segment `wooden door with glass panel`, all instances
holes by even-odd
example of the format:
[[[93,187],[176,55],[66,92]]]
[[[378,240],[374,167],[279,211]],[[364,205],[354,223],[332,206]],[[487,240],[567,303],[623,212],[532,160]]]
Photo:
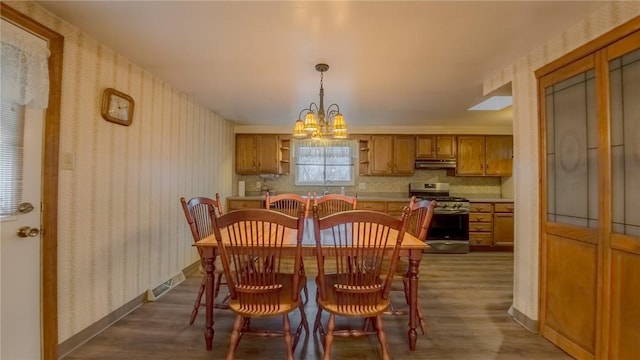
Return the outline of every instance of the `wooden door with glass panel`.
[[[640,358],[640,312],[640,234],[640,160],[640,70],[640,21],[635,21],[636,32],[613,43],[606,43],[596,53],[592,50],[583,57],[558,68],[538,70],[539,81],[541,152],[541,302],[540,317],[542,334],[576,358]]]

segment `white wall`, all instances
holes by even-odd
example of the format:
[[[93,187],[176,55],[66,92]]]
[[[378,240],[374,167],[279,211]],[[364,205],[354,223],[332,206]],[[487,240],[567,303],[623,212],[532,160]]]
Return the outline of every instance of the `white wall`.
[[[514,64],[489,78],[485,81],[485,92],[489,92],[511,81],[514,100],[514,163],[513,176],[514,182],[515,216],[514,292],[513,307],[533,321],[538,319],[539,233],[539,198],[538,115],[537,88],[535,70],[608,31],[640,15],[640,2],[636,1],[609,3],[580,22],[571,26],[564,32],[545,44],[540,48],[534,49],[527,55]]]
[[[231,195],[234,151],[233,125],[206,108],[32,2],[8,2],[11,6],[64,36],[60,145],[60,152],[75,154],[77,166],[74,170],[59,170],[58,278],[59,342],[63,341],[198,260],[179,201],[180,196],[190,197],[198,195],[212,196],[218,191],[224,196]],[[135,101],[133,124],[127,127],[107,122],[100,115],[101,92],[108,86],[131,95]]]

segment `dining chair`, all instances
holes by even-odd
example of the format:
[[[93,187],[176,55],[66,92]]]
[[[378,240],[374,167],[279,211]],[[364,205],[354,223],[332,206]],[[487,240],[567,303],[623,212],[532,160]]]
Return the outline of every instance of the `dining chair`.
[[[305,209],[304,217],[307,218],[310,210],[311,193],[308,193],[307,197],[296,194],[280,194],[272,196],[267,193],[265,199],[265,208],[284,213],[291,216],[297,216],[301,209]],[[309,298],[307,286],[305,282],[304,286],[305,304],[307,303]],[[306,275],[304,268],[304,259],[301,263],[300,271],[302,275]]]
[[[408,225],[409,210],[406,206],[402,218],[398,219],[381,212],[365,210],[349,210],[322,217],[317,206],[313,206],[314,231],[317,253],[318,275],[316,279],[318,290],[318,309],[313,330],[319,329],[324,345],[324,360],[330,359],[333,340],[335,336],[346,337],[376,335],[381,347],[383,359],[390,359],[383,323],[382,316],[389,306],[389,293],[393,277],[393,270],[398,257],[401,244]],[[364,329],[336,328],[336,315],[354,318],[375,319],[375,325],[372,330]],[[322,311],[327,311],[329,315],[326,330],[322,322]],[[382,263],[385,258],[391,259],[390,267],[383,271]],[[331,261],[331,270],[327,271],[325,265]]]
[[[220,197],[219,193],[215,193],[215,199],[204,197],[194,197],[187,202],[184,197],[179,198],[194,241],[194,243],[208,236],[213,234],[213,224],[212,219],[223,214]],[[205,288],[206,276],[203,274],[202,280],[192,312],[189,324],[193,324],[197,315],[201,303]],[[219,293],[221,282],[224,272],[218,259],[215,265],[216,285],[214,292],[214,299]],[[201,263],[201,267],[204,268],[204,262],[202,254],[202,249],[198,247]],[[224,304],[217,307],[226,307]]]
[[[434,211],[436,205],[436,201],[430,200],[425,200],[415,201],[415,195],[409,202],[410,215],[409,215],[407,232],[422,241],[426,241],[428,231]],[[407,305],[411,304],[408,283],[409,275],[408,271],[409,265],[405,259],[398,259],[395,270],[395,277],[402,279],[404,296]],[[416,307],[419,324],[423,335],[426,334],[426,323],[419,303]],[[408,309],[395,309],[392,302],[390,307],[385,314],[392,315],[408,315]]]
[[[245,335],[257,335],[266,337],[283,336],[288,359],[293,359],[293,353],[303,329],[308,333],[308,325],[300,295],[306,280],[305,276],[294,270],[288,273],[282,270],[285,259],[293,252],[294,262],[294,269],[299,269],[301,262],[301,249],[304,227],[304,206],[295,217],[272,210],[262,209],[243,209],[230,212],[214,219],[214,232],[218,245],[218,249],[230,292],[229,307],[236,315],[231,335],[227,359],[232,360],[240,340]],[[252,318],[266,318],[282,316],[283,328],[281,332],[256,329],[249,325]],[[292,337],[288,314],[295,309],[300,309],[301,320]],[[242,270],[233,272],[233,268]]]
[[[270,196],[267,192],[265,200],[265,208],[275,210],[291,216],[297,216],[302,205],[305,206],[305,218],[308,217],[308,214],[311,209],[310,205],[311,197],[311,193],[308,193],[307,197],[296,194],[289,193]]]
[[[321,196],[317,196],[314,192],[314,199],[313,206],[318,208],[319,216],[322,217],[342,211],[353,210],[357,209],[357,193],[352,197],[340,194],[328,194]]]

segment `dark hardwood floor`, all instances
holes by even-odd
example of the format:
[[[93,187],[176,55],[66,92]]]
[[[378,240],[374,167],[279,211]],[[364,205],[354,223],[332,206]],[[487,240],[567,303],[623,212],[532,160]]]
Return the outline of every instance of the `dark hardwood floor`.
[[[511,319],[507,312],[512,300],[513,256],[510,252],[497,253],[478,252],[458,255],[440,254],[425,254],[420,269],[420,302],[428,324],[428,333],[425,337],[419,332],[416,352],[408,351],[406,316],[385,316],[385,324],[392,356],[397,359],[572,359],[568,355],[538,335],[531,333]],[[67,355],[63,359],[129,359],[224,359],[234,316],[227,310],[216,310],[213,351],[206,351],[203,337],[204,313],[203,307],[194,325],[187,325],[201,276],[197,271],[185,281],[155,302],[146,303],[88,342]],[[255,338],[244,336],[238,347],[236,359],[285,359],[283,338]],[[335,339],[333,359],[380,359],[376,337],[357,339]],[[323,350],[318,338],[311,335],[302,339],[296,350],[296,359],[320,359]],[[316,312],[316,304],[312,298],[305,307],[311,328]],[[277,330],[281,325],[281,319],[251,322],[257,326],[272,326]],[[316,293],[311,274],[308,274],[310,295]],[[393,293],[395,304],[402,304],[401,293]],[[361,322],[343,320],[342,324],[360,326]],[[311,269],[315,262],[305,260],[306,267]],[[292,324],[297,324],[299,315],[291,316]]]

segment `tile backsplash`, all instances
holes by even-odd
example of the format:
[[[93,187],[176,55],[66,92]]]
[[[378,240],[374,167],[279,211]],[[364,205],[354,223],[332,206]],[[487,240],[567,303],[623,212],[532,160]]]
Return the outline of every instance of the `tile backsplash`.
[[[493,197],[498,198],[503,197],[508,197],[511,192],[507,187],[512,181],[504,181],[511,178],[489,177],[467,177],[447,176],[447,170],[417,170],[413,176],[396,177],[392,176],[358,176],[355,186],[344,187],[347,194],[357,193],[363,195],[408,196],[408,183],[413,182],[444,182],[450,184],[450,194],[455,195],[473,197]],[[275,179],[264,179],[256,175],[237,175],[237,180],[246,181],[246,190],[248,195],[259,194],[262,186],[274,190],[278,193],[299,193],[314,192],[319,193],[323,191],[322,186],[294,186],[294,175],[282,175]],[[341,187],[329,186],[329,190],[334,193],[339,193]],[[237,182],[234,194],[237,194]],[[503,186],[508,189],[503,190]]]

